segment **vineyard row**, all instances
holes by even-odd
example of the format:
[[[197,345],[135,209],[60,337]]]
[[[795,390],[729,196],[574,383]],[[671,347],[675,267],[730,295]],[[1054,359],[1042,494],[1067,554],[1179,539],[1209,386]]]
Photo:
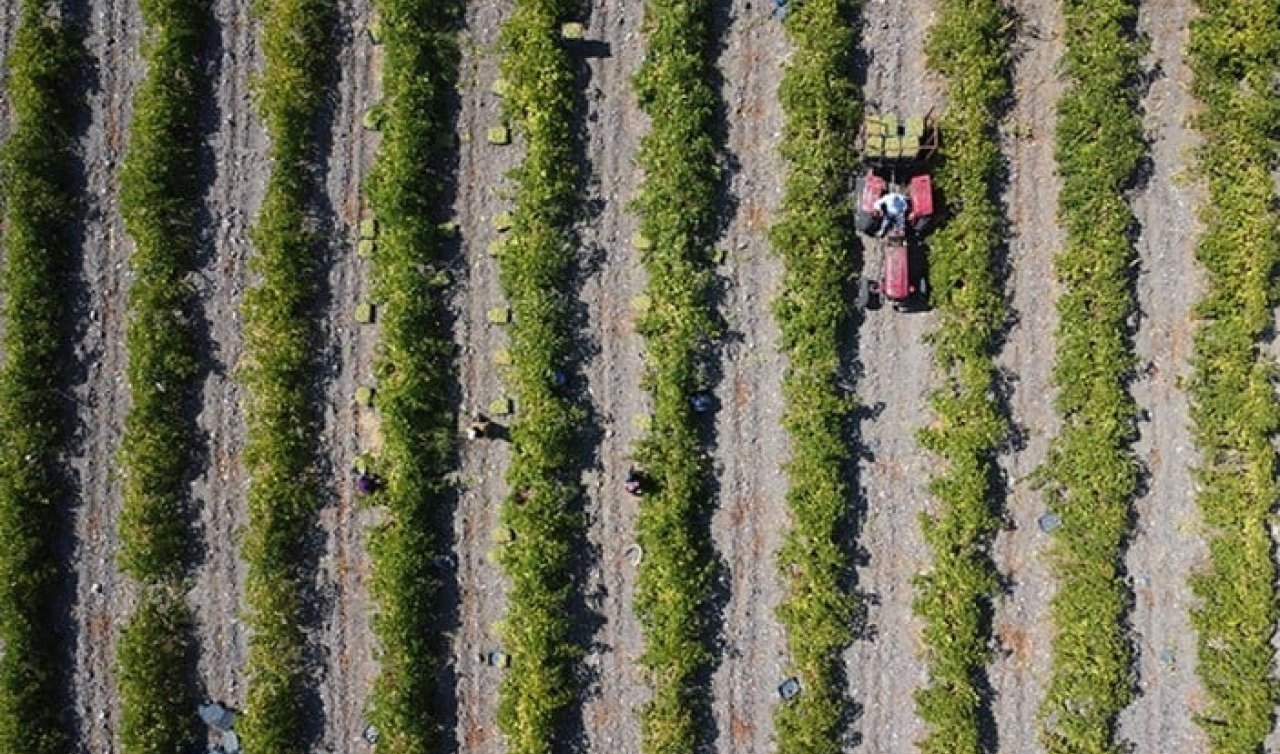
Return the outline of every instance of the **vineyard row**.
[[[1198,673],[1206,689],[1207,708],[1197,717],[1214,754],[1251,754],[1262,750],[1273,725],[1280,692],[1274,673],[1275,650],[1271,642],[1277,623],[1276,563],[1270,529],[1279,492],[1274,441],[1280,428],[1276,367],[1261,345],[1274,336],[1275,274],[1280,255],[1273,170],[1277,167],[1276,123],[1280,122],[1280,103],[1275,84],[1280,64],[1280,6],[1260,0],[1200,0],[1201,15],[1192,23],[1189,61],[1194,75],[1193,92],[1204,105],[1195,122],[1205,140],[1200,150],[1198,175],[1208,184],[1207,204],[1201,215],[1206,228],[1195,253],[1206,275],[1205,291],[1195,310],[1202,323],[1195,337],[1190,390],[1193,430],[1202,458],[1196,472],[1198,502],[1209,537],[1209,565],[1191,582],[1200,605],[1191,618],[1198,635]]]
[[[135,95],[128,147],[120,173],[121,213],[135,247],[129,262],[134,275],[129,291],[127,386],[132,399],[119,451],[124,501],[119,523],[121,568],[140,584],[139,602],[122,631],[116,652],[124,754],[167,754],[195,744],[193,670],[196,661],[191,610],[184,599],[194,540],[188,484],[198,471],[197,427],[189,408],[198,395],[201,360],[196,331],[199,314],[190,276],[196,267],[202,190],[198,160],[203,141],[201,107],[210,82],[204,72],[212,20],[208,5],[192,0],[144,0],[139,9],[150,33],[143,51],[149,73]]]
[[[712,304],[713,246],[717,229],[718,146],[714,135],[720,99],[713,82],[713,3],[703,0],[650,0],[645,7],[646,58],[633,83],[641,108],[650,116],[652,128],[642,141],[637,162],[646,177],[635,203],[643,239],[640,256],[648,276],[647,307],[636,326],[645,339],[647,371],[643,382],[653,398],[652,425],[634,453],[644,473],[636,537],[644,555],[637,577],[635,608],[647,644],[640,661],[646,670],[653,696],[641,713],[643,752],[659,754],[699,750],[708,740],[710,702],[705,687],[713,657],[707,617],[714,581],[709,522],[713,504],[710,489],[711,464],[702,440],[704,429],[692,401],[710,388],[700,378],[718,328]]]
[[[74,257],[71,232],[79,212],[75,190],[75,109],[82,48],[77,32],[62,17],[57,1],[25,0],[17,5],[18,24],[5,66],[13,127],[0,153],[0,194],[4,196],[3,364],[0,368],[0,582],[0,750],[6,754],[62,754],[68,742],[60,705],[59,650],[52,626],[63,573],[54,549],[67,487],[63,457],[70,443],[63,396],[58,390],[68,375],[62,351],[70,320],[68,289]]]
[[[381,754],[427,754],[440,750],[442,718],[435,706],[449,645],[440,625],[438,605],[450,574],[442,567],[449,553],[451,499],[454,493],[448,478],[455,450],[455,408],[452,402],[453,347],[445,266],[454,240],[439,214],[447,199],[447,179],[439,171],[453,145],[449,102],[458,77],[457,29],[462,3],[433,0],[375,0],[383,53],[380,151],[365,190],[378,233],[373,252],[373,297],[379,304],[380,343],[375,372],[382,447],[374,469],[383,483],[374,500],[387,510],[383,523],[370,535],[369,550],[373,562],[372,595],[377,608],[372,625],[380,645],[380,671],[370,702],[369,719],[378,732],[375,750]]]
[[[1137,15],[1136,3],[1110,0],[1071,0],[1064,8],[1068,30],[1064,63],[1068,86],[1058,106],[1056,153],[1062,182],[1058,213],[1067,238],[1055,258],[1055,273],[1061,292],[1058,302],[1057,357],[1054,375],[1062,424],[1042,473],[1050,508],[1062,518],[1053,535],[1052,563],[1058,586],[1051,608],[1054,621],[1052,673],[1041,709],[1041,739],[1050,754],[1085,751],[1120,752],[1115,730],[1119,714],[1132,699],[1133,658],[1125,621],[1132,596],[1126,583],[1122,547],[1128,536],[1139,469],[1131,446],[1136,438],[1136,407],[1128,387],[1136,367],[1129,324],[1138,310],[1132,281],[1136,252],[1133,243],[1134,217],[1124,193],[1145,150],[1135,84],[1142,49],[1130,35]]]
[[[792,443],[787,504],[793,519],[776,562],[787,593],[777,613],[786,631],[790,662],[803,693],[778,707],[774,722],[781,754],[835,754],[842,751],[851,714],[842,655],[853,640],[857,598],[853,592],[850,530],[855,524],[850,503],[855,487],[847,472],[852,465],[852,401],[839,384],[845,372],[841,349],[855,319],[848,286],[858,263],[854,248],[853,219],[843,189],[856,168],[857,156],[848,147],[856,133],[861,115],[860,92],[853,78],[859,3],[851,0],[807,0],[794,6],[786,20],[786,31],[795,48],[778,92],[787,122],[779,149],[787,167],[782,204],[769,240],[785,266],[783,289],[773,305],[790,365],[782,382],[786,406],[783,422]]]
[[[498,255],[499,278],[511,309],[509,352],[512,364],[504,375],[520,418],[511,428],[511,460],[506,476],[511,492],[501,508],[501,521],[513,534],[498,556],[511,583],[501,633],[511,662],[501,687],[498,717],[510,754],[545,754],[561,747],[563,726],[579,695],[575,672],[584,650],[574,636],[573,604],[580,590],[575,565],[586,540],[576,446],[585,411],[566,389],[574,345],[570,305],[576,258],[576,240],[572,228],[579,206],[581,178],[575,159],[574,119],[578,112],[573,62],[560,37],[560,27],[577,9],[570,0],[518,0],[502,30],[504,110],[524,143],[524,159],[510,176],[514,198],[510,231]]]
[[[921,527],[935,559],[929,571],[916,577],[915,611],[923,620],[929,682],[916,695],[917,712],[928,728],[919,745],[924,754],[978,754],[984,750],[983,735],[991,714],[984,696],[986,666],[991,658],[990,604],[1000,586],[989,549],[1000,524],[995,458],[1009,431],[1001,409],[994,355],[1006,315],[1001,286],[996,274],[997,257],[1004,245],[1002,211],[995,197],[1003,166],[996,132],[998,110],[1008,94],[1009,11],[998,0],[943,0],[927,43],[928,63],[946,79],[951,102],[941,122],[948,143],[936,178],[939,189],[948,199],[950,218],[930,240],[931,297],[941,320],[930,337],[941,385],[931,396],[935,422],[919,434],[921,445],[941,458],[941,471],[930,480],[930,491],[940,505],[936,514],[922,516]]]
[[[244,296],[245,361],[240,376],[246,387],[245,412],[248,433],[244,457],[249,478],[247,523],[240,549],[247,566],[245,623],[250,632],[244,717],[236,725],[246,750],[262,754],[301,754],[308,749],[306,712],[310,682],[306,613],[311,592],[307,541],[321,498],[321,484],[315,472],[320,430],[314,381],[320,332],[313,316],[320,285],[319,258],[322,240],[311,220],[320,188],[316,180],[318,116],[325,104],[333,53],[336,8],[330,0],[267,0],[259,5],[264,66],[258,82],[258,106],[271,142],[272,169],[257,222],[251,233],[254,251],[249,265],[260,281]]]

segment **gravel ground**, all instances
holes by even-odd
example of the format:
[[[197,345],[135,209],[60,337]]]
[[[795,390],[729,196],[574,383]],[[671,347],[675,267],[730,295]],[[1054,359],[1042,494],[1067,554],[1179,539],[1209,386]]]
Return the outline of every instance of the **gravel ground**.
[[[930,567],[930,555],[919,527],[919,517],[929,504],[927,484],[933,461],[917,444],[914,433],[931,421],[927,397],[934,384],[932,354],[923,337],[937,326],[933,312],[897,313],[887,306],[869,313],[860,329],[858,348],[863,370],[858,396],[873,416],[862,423],[863,459],[859,472],[865,511],[860,544],[869,559],[857,570],[860,589],[869,596],[869,624],[874,630],[873,638],[854,644],[847,667],[854,701],[864,707],[864,714],[855,726],[868,751],[889,754],[915,752],[914,743],[925,733],[910,699],[927,678],[919,636],[922,625],[912,612],[912,577]],[[864,92],[868,111],[895,111],[901,116],[942,110],[941,83],[926,69],[924,42],[935,15],[933,3],[871,2],[864,7],[863,48],[869,57]],[[882,257],[870,244],[866,250],[865,270],[878,277]]]
[[[784,408],[781,383],[787,364],[780,347],[780,336],[770,306],[782,287],[782,264],[769,245],[766,234],[778,206],[785,166],[777,152],[784,119],[776,93],[789,47],[781,24],[769,17],[769,4],[736,0],[730,4],[729,23],[719,64],[723,75],[722,96],[726,106],[730,163],[729,200],[734,209],[722,242],[727,251],[723,312],[730,333],[723,350],[723,377],[718,385],[715,462],[720,490],[719,508],[712,522],[714,540],[723,560],[728,591],[723,617],[723,659],[712,681],[718,752],[765,751],[772,749],[772,714],[787,661],[786,635],[774,612],[786,594],[775,564],[775,554],[791,524],[784,499],[788,485],[782,468],[789,456],[789,440],[780,427]]]
[[[74,584],[71,596],[74,720],[78,730],[77,744],[83,751],[99,753],[118,750],[119,707],[115,700],[113,669],[115,641],[123,618],[132,610],[132,587],[116,569],[117,521],[122,501],[115,459],[128,403],[124,374],[125,365],[124,338],[129,254],[132,248],[119,217],[117,175],[125,144],[133,91],[143,72],[137,55],[141,21],[135,5],[119,0],[102,0],[89,3],[85,44],[90,60],[90,80],[86,96],[88,121],[81,143],[86,197],[81,237],[79,283],[74,300],[76,323],[73,393],[77,437],[69,459],[77,481],[77,496],[74,502],[71,562]]]
[[[995,603],[993,629],[1000,650],[990,668],[989,677],[995,696],[992,707],[1000,749],[1034,754],[1043,750],[1038,741],[1037,711],[1043,699],[1050,672],[1052,625],[1049,609],[1054,584],[1046,557],[1050,540],[1035,524],[1045,510],[1045,501],[1026,478],[1045,461],[1050,442],[1059,429],[1050,374],[1054,360],[1057,291],[1053,278],[1053,257],[1064,241],[1056,220],[1059,182],[1055,173],[1054,147],[1057,103],[1063,88],[1055,69],[1063,50],[1062,23],[1058,2],[1026,0],[1013,4],[1022,21],[1017,44],[1018,59],[1014,67],[1014,104],[1005,121],[1003,145],[1010,176],[1004,196],[1010,222],[1008,291],[1012,324],[997,363],[1012,376],[1009,399],[1010,419],[1022,441],[1000,459],[1010,486],[1005,510],[1013,528],[998,534],[993,551],[998,570],[1007,580],[1011,591]]]
[[[7,65],[0,64],[0,144],[9,135],[11,117],[8,93],[8,76]],[[7,60],[12,44],[17,22],[16,14],[10,13],[0,13],[0,60]],[[4,244],[0,244],[0,270],[6,262],[6,249]],[[1,343],[5,332],[5,322],[0,319],[0,341]],[[5,354],[0,350],[0,366],[5,362]],[[4,293],[0,290],[0,306],[4,301]],[[4,199],[0,195],[0,202]]]
[[[1269,736],[1264,743],[1264,751],[1271,752],[1280,751],[1280,720],[1276,721]],[[1273,560],[1280,564],[1280,525],[1273,523],[1270,530],[1275,546],[1273,550]],[[1273,337],[1267,344],[1268,352],[1273,360],[1280,362],[1280,339]],[[1280,656],[1280,626],[1272,638],[1272,644],[1276,651],[1277,656]],[[1280,195],[1280,165],[1272,173],[1276,192]],[[1272,314],[1280,321],[1280,306]],[[1280,666],[1275,671],[1276,676],[1280,679]],[[1278,577],[1276,589],[1280,590],[1280,577]]]
[[[1134,385],[1134,398],[1151,419],[1143,424],[1137,449],[1149,475],[1147,494],[1136,502],[1138,522],[1126,563],[1136,593],[1132,619],[1140,696],[1121,719],[1120,736],[1133,742],[1137,753],[1167,751],[1194,752],[1207,750],[1207,742],[1192,717],[1203,708],[1203,690],[1196,675],[1196,636],[1188,618],[1195,601],[1186,579],[1207,561],[1191,468],[1198,460],[1191,434],[1187,395],[1178,386],[1193,374],[1189,362],[1193,346],[1192,306],[1201,296],[1201,276],[1193,255],[1201,230],[1194,211],[1204,200],[1203,186],[1188,173],[1199,137],[1188,124],[1196,106],[1190,91],[1191,76],[1184,59],[1194,3],[1189,0],[1169,0],[1157,12],[1147,7],[1140,16],[1139,31],[1152,40],[1146,67],[1158,72],[1145,101],[1145,129],[1151,142],[1152,174],[1146,187],[1135,195],[1134,205],[1141,231],[1138,247],[1141,259],[1138,293],[1143,316],[1134,344],[1146,376]]]
[[[353,395],[360,384],[372,386],[377,327],[355,323],[354,308],[369,295],[370,262],[355,255],[355,240],[362,215],[361,187],[377,151],[378,135],[361,127],[364,112],[376,102],[380,59],[366,30],[372,11],[370,0],[343,0],[339,5],[338,82],[330,133],[331,149],[328,163],[326,197],[332,216],[328,286],[329,306],[324,325],[328,347],[324,360],[330,371],[325,376],[324,420],[325,456],[333,486],[318,519],[324,543],[320,559],[317,588],[324,611],[317,639],[321,657],[320,695],[324,718],[319,750],[348,753],[371,748],[364,738],[366,702],[378,670],[371,624],[372,608],[368,591],[371,565],[365,548],[368,528],[374,521],[378,510],[359,504],[348,474],[358,454],[376,449],[380,442],[375,412],[357,405]]]
[[[1268,752],[1280,751],[1280,721],[1278,719],[1264,745],[1264,750]],[[1275,544],[1273,551],[1273,560],[1280,564],[1280,525],[1273,523],[1271,527],[1272,538]],[[1273,337],[1266,345],[1272,359],[1280,362],[1280,339]],[[1276,192],[1280,195],[1280,165],[1272,171],[1273,182]],[[1280,626],[1272,638],[1272,645],[1280,657]],[[1280,306],[1272,314],[1280,321]],[[1276,667],[1275,675],[1280,679],[1280,667]],[[1280,576],[1278,576],[1276,589],[1280,590]]]
[[[248,523],[245,502],[247,479],[241,456],[245,440],[243,392],[233,377],[244,352],[239,301],[250,280],[247,263],[250,253],[248,233],[262,200],[267,174],[267,138],[251,104],[250,78],[262,67],[255,26],[250,17],[251,0],[216,0],[212,7],[220,28],[214,80],[214,127],[209,144],[215,171],[207,199],[210,216],[211,249],[197,277],[200,302],[210,325],[208,351],[209,370],[203,388],[198,424],[205,437],[204,473],[193,485],[193,496],[199,503],[199,524],[203,538],[203,551],[190,596],[200,654],[198,673],[206,696],[238,708],[243,702],[245,688],[242,675],[247,655],[247,634],[239,616],[244,594],[245,567],[239,556],[237,533]]]
[[[639,388],[643,370],[641,338],[635,333],[632,303],[648,283],[630,242],[639,222],[625,207],[638,192],[643,175],[633,163],[640,140],[650,127],[634,99],[630,80],[643,62],[642,7],[614,0],[596,1],[591,6],[587,38],[608,45],[603,55],[586,58],[587,92],[586,150],[588,211],[581,238],[587,268],[581,296],[587,323],[587,359],[584,370],[598,441],[594,466],[584,475],[593,559],[587,587],[598,624],[587,663],[594,682],[586,698],[583,715],[588,748],[594,751],[639,752],[640,739],[637,711],[649,695],[637,660],[644,646],[633,608],[636,572],[628,548],[635,541],[636,500],[622,490],[632,449],[642,434],[637,420],[650,412],[649,396]]]
[[[455,300],[462,416],[466,417],[502,394],[499,368],[492,362],[493,354],[505,345],[505,334],[485,320],[488,309],[504,304],[495,260],[487,255],[487,246],[496,236],[490,221],[509,206],[503,194],[506,174],[520,159],[520,146],[495,147],[485,142],[485,131],[500,120],[500,101],[489,89],[497,74],[498,55],[495,47],[500,25],[511,9],[507,0],[469,3],[466,28],[462,37],[461,100],[458,126],[461,143],[456,211],[462,230],[463,265]],[[505,585],[499,567],[490,560],[491,535],[498,523],[498,507],[506,494],[504,475],[510,458],[507,443],[486,441],[462,446],[460,476],[463,486],[455,517],[455,539],[458,554],[459,626],[454,641],[454,668],[458,709],[457,740],[461,750],[478,754],[502,752],[503,743],[495,722],[500,671],[477,662],[477,653],[498,647],[494,626],[503,617]]]
[[[8,94],[8,75],[7,66],[0,66],[0,140],[6,138],[9,132],[11,116],[9,110],[10,104]],[[0,13],[0,60],[7,60],[12,44],[18,18],[16,13]],[[0,263],[4,258],[4,247],[0,244]]]

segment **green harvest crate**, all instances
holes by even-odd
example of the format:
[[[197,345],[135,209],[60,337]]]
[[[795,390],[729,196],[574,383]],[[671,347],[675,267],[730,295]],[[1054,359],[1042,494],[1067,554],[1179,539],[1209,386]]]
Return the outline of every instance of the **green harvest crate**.
[[[375,307],[371,302],[365,301],[357,305],[355,312],[355,319],[357,323],[364,324],[369,324],[374,322],[375,316]]]
[[[510,144],[511,136],[509,128],[502,125],[498,125],[489,128],[486,136],[488,143],[500,146]]]

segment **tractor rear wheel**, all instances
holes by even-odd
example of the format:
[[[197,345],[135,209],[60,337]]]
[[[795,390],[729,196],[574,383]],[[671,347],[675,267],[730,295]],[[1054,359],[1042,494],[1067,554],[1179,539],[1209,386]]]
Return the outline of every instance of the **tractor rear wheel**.
[[[860,210],[855,213],[855,227],[858,232],[870,235],[877,220],[875,216],[869,213]]]
[[[872,283],[866,276],[859,277],[857,294],[855,302],[858,310],[866,310],[871,303],[872,291]]]

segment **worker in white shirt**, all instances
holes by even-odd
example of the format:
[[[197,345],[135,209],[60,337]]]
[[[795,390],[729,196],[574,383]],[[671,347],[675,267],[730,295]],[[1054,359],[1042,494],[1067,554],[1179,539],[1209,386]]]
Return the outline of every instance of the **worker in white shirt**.
[[[909,203],[907,197],[897,192],[890,192],[878,199],[875,204],[876,210],[881,213],[881,223],[876,236],[882,236],[891,229],[897,232],[905,233],[906,219]]]

